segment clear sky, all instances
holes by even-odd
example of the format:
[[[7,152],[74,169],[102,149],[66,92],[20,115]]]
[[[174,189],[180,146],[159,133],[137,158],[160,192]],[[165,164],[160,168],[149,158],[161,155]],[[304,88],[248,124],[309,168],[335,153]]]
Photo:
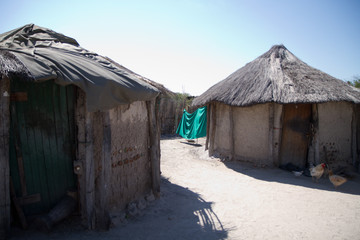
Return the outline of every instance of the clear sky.
[[[310,65],[344,81],[353,80],[355,76],[360,76],[360,0],[352,0],[234,0],[113,0],[84,1],[76,0],[47,1],[37,0],[1,0],[0,33],[31,23],[48,28],[76,39],[82,47],[108,57],[143,76],[162,84],[174,92],[184,92],[194,95],[199,95],[241,67],[267,51],[275,44],[283,44],[300,59]]]

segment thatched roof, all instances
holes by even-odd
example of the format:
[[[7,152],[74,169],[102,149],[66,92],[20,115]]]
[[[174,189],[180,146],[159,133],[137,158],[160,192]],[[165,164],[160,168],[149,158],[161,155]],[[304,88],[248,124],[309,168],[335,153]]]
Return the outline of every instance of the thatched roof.
[[[308,65],[299,59],[282,45],[275,45],[267,52],[244,66],[226,78],[213,86],[201,95],[193,100],[193,105],[197,106],[204,105],[212,101],[216,101],[235,106],[247,106],[262,103],[272,102],[284,104],[289,103],[317,103],[333,101],[344,101],[360,103],[360,90],[353,87],[346,83]]]
[[[0,77],[5,76],[9,77],[12,81],[14,77],[37,82],[52,80],[56,83],[64,86],[72,84],[77,86],[86,92],[87,111],[107,110],[115,107],[120,104],[129,104],[136,101],[147,101],[156,98],[159,93],[158,89],[130,71],[126,69],[117,67],[115,63],[109,61],[104,57],[81,47],[75,39],[53,31],[49,29],[37,26],[33,24],[29,24],[24,26],[2,34],[0,34]]]

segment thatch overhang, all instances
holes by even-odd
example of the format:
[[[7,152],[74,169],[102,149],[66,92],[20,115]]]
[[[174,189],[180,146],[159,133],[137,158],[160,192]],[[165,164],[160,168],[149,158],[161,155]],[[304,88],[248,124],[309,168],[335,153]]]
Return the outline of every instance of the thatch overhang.
[[[39,27],[33,24],[29,24],[20,28],[1,34],[0,35],[0,74],[10,78],[17,76],[24,80],[30,80],[35,82],[39,82],[53,80],[58,84],[65,86],[71,84],[78,86],[86,93],[88,111],[102,111],[110,109],[120,104],[129,104],[136,101],[147,101],[155,98],[159,95],[159,90],[129,71],[119,68],[114,63],[109,61],[104,57],[80,47],[76,40],[46,28]]]
[[[275,45],[270,50],[244,66],[233,73],[225,79],[217,83],[193,101],[193,106],[201,106],[213,101],[222,103],[233,106],[248,106],[256,104],[273,102],[282,104],[297,103],[318,103],[334,101],[344,101],[356,103],[360,103],[360,90],[351,86],[344,82],[308,65],[295,56],[283,45]]]

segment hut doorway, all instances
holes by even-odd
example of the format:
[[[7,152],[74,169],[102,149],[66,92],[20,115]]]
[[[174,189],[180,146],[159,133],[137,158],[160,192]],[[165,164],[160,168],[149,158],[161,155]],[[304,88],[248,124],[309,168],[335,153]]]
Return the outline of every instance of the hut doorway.
[[[307,156],[309,141],[309,136],[312,112],[312,104],[285,104],[284,108],[282,138],[280,152],[280,165],[284,165],[290,163],[300,168],[306,167]]]
[[[48,81],[41,83],[18,81],[11,81],[11,93],[10,112],[11,116],[10,139],[10,171],[12,184],[24,212],[26,216],[39,214],[48,212],[66,194],[67,190],[76,189],[76,178],[73,172],[73,161],[75,157],[75,122],[74,115],[76,94],[74,85],[65,87],[56,84],[52,81]]]

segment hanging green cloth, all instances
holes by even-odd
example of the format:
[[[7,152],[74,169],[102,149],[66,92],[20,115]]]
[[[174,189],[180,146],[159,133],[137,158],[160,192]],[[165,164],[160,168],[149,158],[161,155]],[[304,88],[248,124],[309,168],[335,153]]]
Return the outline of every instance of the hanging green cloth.
[[[182,118],[177,129],[176,133],[186,139],[194,139],[206,136],[207,122],[207,107],[205,106],[201,108],[199,108],[194,112],[190,114],[184,109]]]

